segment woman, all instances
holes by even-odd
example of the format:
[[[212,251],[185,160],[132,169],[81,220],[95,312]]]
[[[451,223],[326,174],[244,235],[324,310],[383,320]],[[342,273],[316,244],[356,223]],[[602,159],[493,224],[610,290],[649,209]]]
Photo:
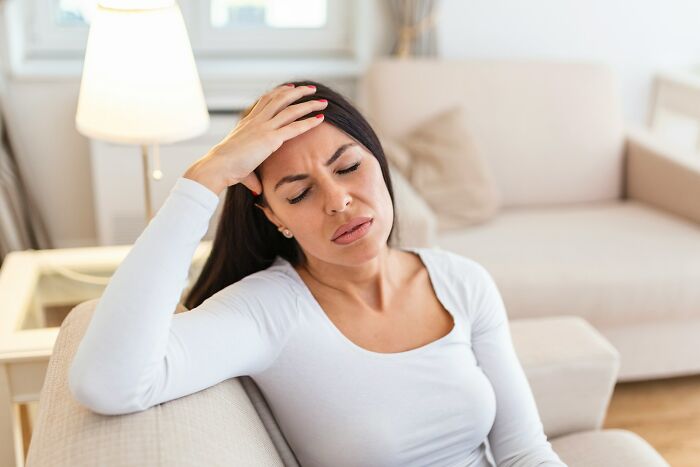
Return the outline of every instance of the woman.
[[[387,242],[394,229],[394,199],[386,160],[380,142],[368,123],[346,99],[319,82],[299,81],[271,89],[246,111],[231,133],[187,169],[118,268],[100,300],[71,367],[69,383],[76,400],[102,415],[131,413],[196,392],[238,375],[250,375],[260,387],[289,443],[302,466],[491,466],[491,452],[497,465],[564,465],[546,440],[530,388],[512,346],[504,305],[489,272],[475,261],[448,251],[425,248],[391,248]],[[184,303],[190,311],[174,314],[195,251],[225,190],[226,198],[210,256]]]

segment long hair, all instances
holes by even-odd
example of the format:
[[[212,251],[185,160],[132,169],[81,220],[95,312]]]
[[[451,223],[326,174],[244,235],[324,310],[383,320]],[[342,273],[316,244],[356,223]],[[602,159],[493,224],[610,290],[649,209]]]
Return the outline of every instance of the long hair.
[[[197,306],[213,294],[251,274],[268,268],[278,255],[296,266],[306,259],[295,237],[286,238],[255,204],[267,205],[264,192],[256,198],[241,182],[228,187],[210,253],[197,279],[184,300],[184,306],[189,310]],[[296,86],[315,85],[316,91],[297,100],[293,104],[321,98],[327,99],[328,103],[324,109],[313,111],[302,116],[297,121],[323,113],[325,122],[332,124],[360,143],[377,159],[393,205],[394,195],[386,157],[378,137],[367,121],[355,107],[339,93],[321,83],[310,80],[292,81]],[[396,217],[396,210],[387,244],[392,241]],[[243,111],[241,118],[249,114],[255,103]],[[261,181],[260,166],[254,170]]]

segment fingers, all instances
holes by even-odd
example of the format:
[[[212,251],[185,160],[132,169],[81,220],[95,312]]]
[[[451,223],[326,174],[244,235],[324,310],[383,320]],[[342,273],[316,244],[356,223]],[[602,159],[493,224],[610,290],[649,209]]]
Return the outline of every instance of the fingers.
[[[269,121],[281,111],[291,104],[304,96],[312,94],[316,91],[316,88],[311,86],[301,86],[285,89],[285,85],[277,88],[269,97],[269,99],[265,105],[258,113],[258,116],[265,121]]]
[[[277,114],[270,122],[273,129],[277,129],[282,126],[286,125],[309,113],[326,108],[328,104],[328,101],[312,100],[289,106]]]
[[[301,117],[315,110],[323,110],[328,103],[317,100],[311,100],[292,105],[296,101],[307,95],[313,94],[316,90],[315,86],[297,86],[281,85],[266,93],[258,99],[244,118],[249,123],[254,125],[250,127],[241,125],[241,128],[251,128],[264,125],[264,132],[265,138],[271,139],[270,146],[277,148],[284,142],[320,124],[324,119],[322,114],[296,121]],[[262,185],[254,171],[238,181],[255,194],[262,194]]]
[[[254,104],[250,106],[250,111],[245,115],[254,116],[259,114],[262,109],[267,105],[274,96],[283,91],[293,89],[295,86],[291,83],[278,86],[260,96]]]
[[[240,181],[240,183],[247,187],[254,195],[258,195],[262,193],[262,185],[255,172],[251,172],[251,173]]]
[[[320,124],[324,119],[324,114],[318,114],[318,115],[294,122],[273,131],[274,133],[284,141],[291,139]]]

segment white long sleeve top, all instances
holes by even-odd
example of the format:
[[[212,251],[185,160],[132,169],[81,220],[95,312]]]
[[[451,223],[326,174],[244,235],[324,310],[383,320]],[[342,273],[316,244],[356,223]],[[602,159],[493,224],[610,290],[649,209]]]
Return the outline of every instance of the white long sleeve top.
[[[327,466],[438,467],[490,466],[494,460],[497,466],[565,466],[546,439],[531,390],[512,345],[504,303],[489,272],[476,261],[449,251],[430,248],[407,248],[423,260],[438,299],[454,318],[455,325],[449,334],[418,348],[396,353],[379,353],[362,348],[346,338],[330,320],[290,263],[279,256],[269,268],[255,273],[219,291],[190,311],[174,314],[195,251],[220,200],[216,194],[198,182],[180,176],[166,200],[119,265],[99,301],[69,370],[69,387],[74,397],[83,405],[100,414],[127,414],[204,389],[229,378],[249,374],[260,388],[297,459],[305,467]]]

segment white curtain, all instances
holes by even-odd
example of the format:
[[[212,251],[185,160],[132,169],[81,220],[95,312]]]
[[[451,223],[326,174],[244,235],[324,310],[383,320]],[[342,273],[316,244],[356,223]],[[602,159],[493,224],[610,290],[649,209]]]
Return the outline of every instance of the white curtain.
[[[53,248],[52,243],[38,210],[26,188],[10,143],[9,133],[4,118],[6,114],[3,104],[2,96],[0,92],[0,133],[1,137],[0,146],[0,266],[9,251]]]
[[[436,21],[436,9],[438,0],[388,0],[391,14],[394,19],[398,34],[390,55],[399,57],[418,56],[437,56],[437,41],[435,29]]]

